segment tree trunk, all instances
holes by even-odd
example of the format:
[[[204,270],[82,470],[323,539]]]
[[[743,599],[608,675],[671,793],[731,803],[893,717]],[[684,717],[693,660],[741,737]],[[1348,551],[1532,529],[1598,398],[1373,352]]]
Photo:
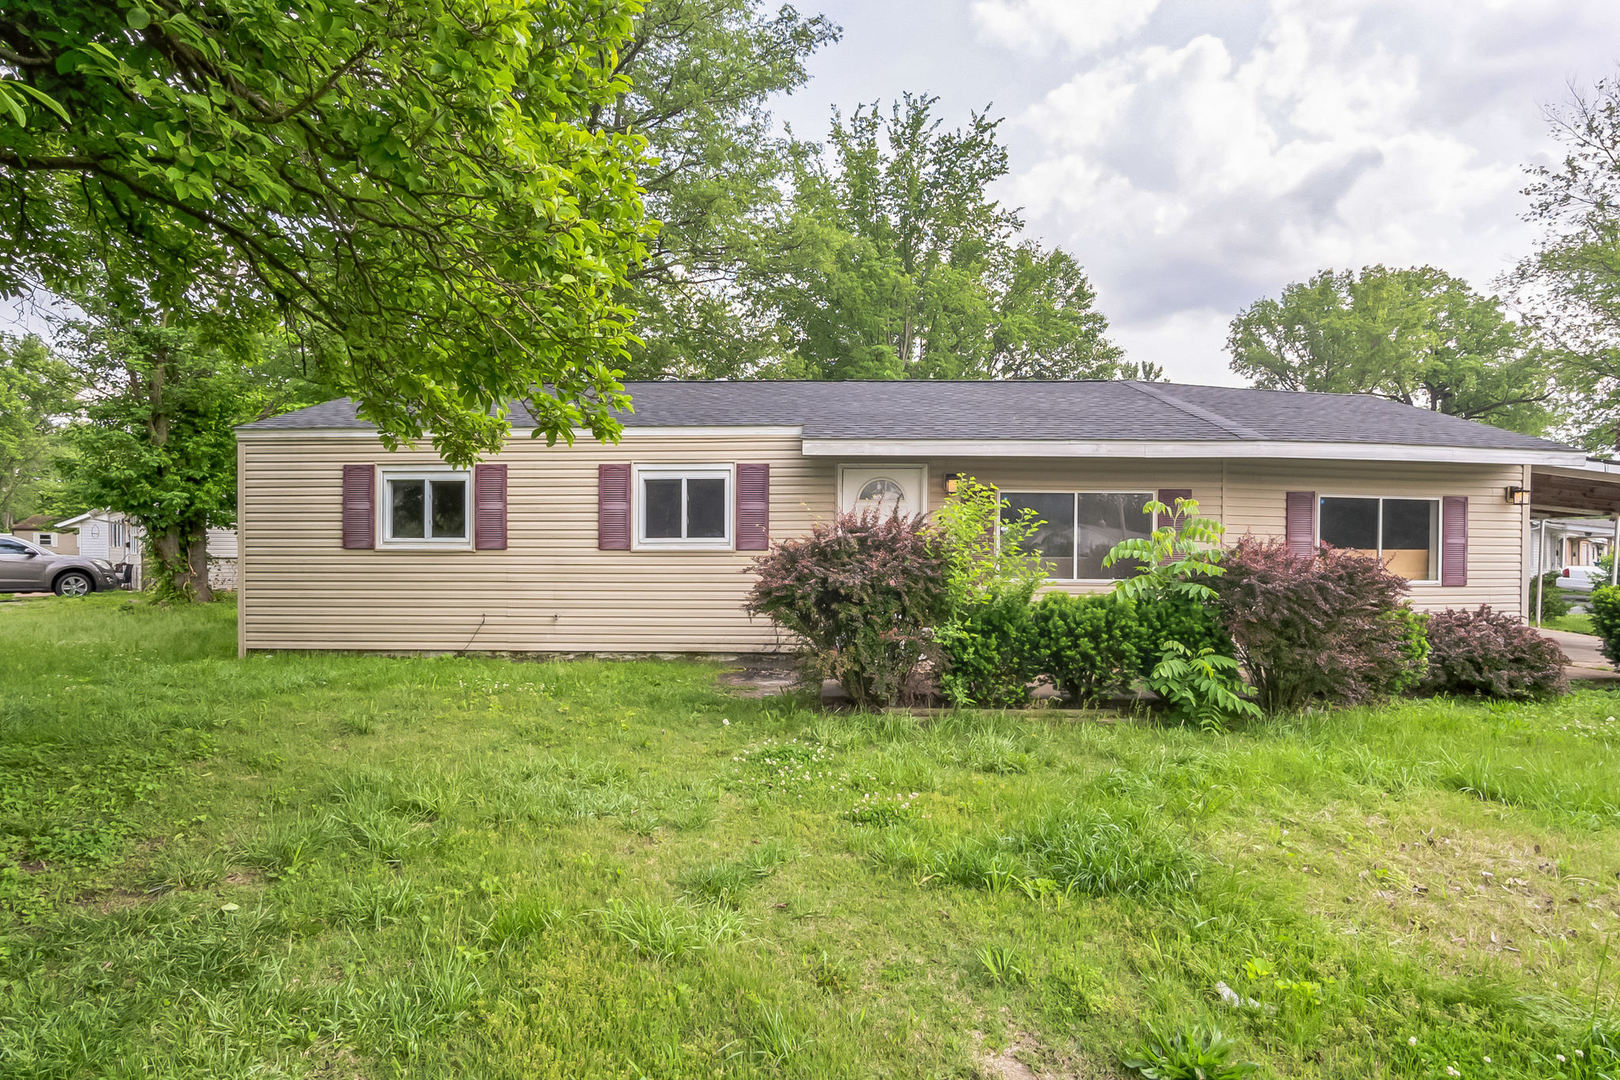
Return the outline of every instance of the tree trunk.
[[[208,563],[205,524],[194,524],[184,527],[172,527],[152,536],[151,549],[156,577],[155,592],[159,599],[189,602],[208,602],[214,598],[208,579]]]
[[[209,578],[206,525],[198,523],[190,527],[186,540],[186,557],[188,581],[188,591],[197,602],[211,602],[214,598]]]

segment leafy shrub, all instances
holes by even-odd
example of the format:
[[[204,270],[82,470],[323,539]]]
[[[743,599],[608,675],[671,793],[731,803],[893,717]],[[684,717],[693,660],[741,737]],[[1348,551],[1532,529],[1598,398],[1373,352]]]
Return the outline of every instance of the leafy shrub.
[[[1035,672],[1049,676],[1062,694],[1081,702],[1090,702],[1127,690],[1141,668],[1142,625],[1134,602],[1099,595],[1079,596],[1056,592],[1046,595],[1034,606],[1031,619],[1031,646]]]
[[[1195,656],[1207,650],[1216,655],[1231,657],[1231,644],[1213,607],[1191,596],[1172,592],[1146,595],[1139,600],[1116,593],[1078,596],[1049,592],[1032,608],[1032,674],[1049,676],[1060,691],[1075,701],[1089,702],[1128,691],[1137,681],[1150,677],[1170,641],[1183,645]]]
[[[1407,582],[1388,571],[1375,557],[1329,547],[1308,555],[1291,554],[1283,540],[1243,537],[1227,555],[1223,575],[1214,580],[1221,617],[1265,711],[1272,713],[1299,710],[1316,699],[1348,705],[1380,699],[1410,684],[1415,670],[1412,620],[1400,614]]]
[[[836,678],[858,707],[883,706],[899,700],[932,645],[931,629],[946,615],[944,563],[937,534],[919,518],[869,512],[840,514],[831,524],[818,524],[809,535],[778,541],[750,567],[757,577],[744,608],[751,614],[761,614],[804,641],[807,676]]]
[[[1205,647],[1195,654],[1177,640],[1165,641],[1161,659],[1147,678],[1147,685],[1166,702],[1174,716],[1197,723],[1206,730],[1219,731],[1232,719],[1259,717],[1260,711],[1251,699],[1253,692],[1242,680],[1237,661]]]
[[[1429,647],[1428,670],[1422,686],[1431,692],[1479,695],[1507,699],[1549,698],[1568,689],[1564,668],[1567,659],[1557,644],[1508,614],[1493,611],[1487,604],[1475,610],[1450,610],[1429,616],[1427,630]]]
[[[1135,605],[1139,627],[1139,648],[1142,653],[1139,673],[1145,677],[1161,656],[1166,642],[1178,642],[1195,654],[1206,649],[1223,656],[1233,656],[1233,644],[1221,621],[1219,610],[1213,603],[1192,595],[1172,591],[1136,600]]]
[[[1402,668],[1390,685],[1388,690],[1392,694],[1403,694],[1415,689],[1421,684],[1427,672],[1431,650],[1427,629],[1430,615],[1416,611],[1408,605],[1402,605],[1391,614],[1391,619],[1401,628],[1397,646],[1402,658]]]
[[[1530,581],[1529,602],[1529,612],[1533,616],[1537,609],[1537,589],[1542,589],[1541,612],[1543,619],[1560,617],[1569,614],[1573,605],[1566,590],[1559,588],[1558,581],[1561,575],[1559,571],[1553,570],[1540,575],[1539,584],[1533,576]]]
[[[1105,568],[1129,560],[1139,564],[1136,574],[1117,583],[1114,591],[1119,597],[1137,599],[1173,594],[1199,601],[1214,600],[1214,595],[1208,583],[1199,579],[1219,577],[1224,571],[1220,565],[1224,555],[1221,545],[1225,527],[1217,520],[1198,516],[1198,501],[1177,497],[1173,509],[1159,500],[1149,500],[1144,509],[1160,522],[1147,539],[1129,537],[1115,545],[1103,559]]]
[[[936,633],[944,662],[939,682],[944,696],[955,705],[998,708],[1022,706],[1030,699],[1029,683],[1037,674],[1035,631],[1028,598],[1014,594],[986,598],[957,611]]]
[[[933,515],[944,563],[947,616],[937,635],[942,655],[941,690],[953,704],[999,707],[1023,705],[1029,698],[1028,684],[1036,674],[1030,602],[1047,575],[1040,555],[1026,546],[1039,521],[1030,510],[1010,520],[1003,517],[1004,504],[996,490],[966,477],[953,495]]]
[[[1256,1063],[1230,1061],[1235,1044],[1215,1028],[1190,1027],[1168,1034],[1153,1032],[1123,1064],[1128,1069],[1149,1080],[1230,1080],[1257,1071],[1259,1067]]]
[[[1593,590],[1588,604],[1594,627],[1601,639],[1603,654],[1613,663],[1620,667],[1620,586],[1602,586]]]

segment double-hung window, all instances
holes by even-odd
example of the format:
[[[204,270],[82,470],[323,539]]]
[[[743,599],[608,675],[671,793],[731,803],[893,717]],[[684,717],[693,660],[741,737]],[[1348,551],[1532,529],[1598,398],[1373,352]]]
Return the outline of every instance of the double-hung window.
[[[1150,537],[1155,522],[1145,507],[1157,497],[1151,492],[1002,492],[1002,520],[1014,521],[1028,514],[1039,522],[1028,545],[1041,554],[1051,577],[1060,580],[1115,580],[1132,576],[1137,568],[1133,561],[1120,561],[1106,568],[1102,562],[1110,549],[1124,539]]]
[[[383,541],[385,545],[464,547],[470,544],[470,476],[467,472],[442,470],[419,472],[385,470],[382,475]]]
[[[1326,496],[1319,499],[1318,539],[1323,544],[1376,556],[1394,574],[1413,581],[1431,582],[1440,580],[1440,504],[1438,499]]]
[[[731,466],[685,466],[645,465],[636,467],[637,546],[648,548],[726,549],[733,545],[733,471]]]

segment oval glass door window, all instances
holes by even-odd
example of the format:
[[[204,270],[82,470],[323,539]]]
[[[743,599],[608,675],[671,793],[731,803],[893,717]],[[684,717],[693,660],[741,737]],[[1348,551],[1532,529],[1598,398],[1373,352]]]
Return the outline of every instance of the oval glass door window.
[[[903,486],[897,481],[888,477],[878,477],[867,482],[860,490],[857,501],[859,509],[863,511],[873,509],[883,516],[906,512],[906,495]]]

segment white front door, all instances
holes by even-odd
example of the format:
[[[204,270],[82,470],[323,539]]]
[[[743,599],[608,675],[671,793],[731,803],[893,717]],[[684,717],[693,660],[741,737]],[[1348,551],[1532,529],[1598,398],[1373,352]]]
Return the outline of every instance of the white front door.
[[[872,509],[885,516],[897,512],[904,517],[927,512],[926,485],[926,467],[918,465],[843,465],[840,470],[840,507],[860,512]]]

